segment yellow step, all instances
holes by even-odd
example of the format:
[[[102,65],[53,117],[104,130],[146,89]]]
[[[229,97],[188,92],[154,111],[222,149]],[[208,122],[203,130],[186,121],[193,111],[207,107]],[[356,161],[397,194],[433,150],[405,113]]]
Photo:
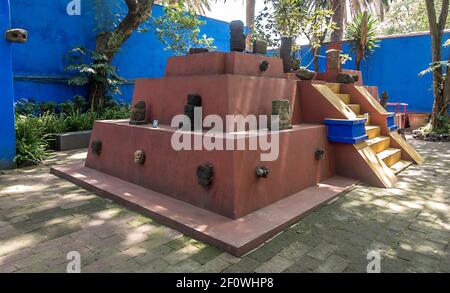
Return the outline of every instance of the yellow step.
[[[365,127],[367,133],[369,137],[369,139],[376,138],[374,137],[380,136],[380,132],[381,128],[378,126],[373,126],[369,125]]]
[[[396,175],[397,174],[399,173],[408,167],[413,164],[412,162],[403,160],[401,160],[396,163],[390,166],[390,167]]]
[[[389,148],[377,154],[380,159],[384,161],[387,166],[389,167],[395,164],[401,160],[401,149]]]
[[[360,113],[361,109],[359,104],[350,104],[348,105],[353,112],[357,115],[362,114]]]
[[[350,104],[350,95],[348,94],[337,94],[338,97],[346,104]]]
[[[390,139],[389,137],[379,136],[374,138],[373,138],[366,141],[367,144],[377,153],[379,153],[389,148],[390,144]]]
[[[367,118],[366,125],[370,125],[370,115],[367,115]],[[366,118],[364,114],[360,114],[356,116],[359,118]]]
[[[338,83],[327,83],[327,85],[334,93],[339,94],[340,92],[341,85]]]

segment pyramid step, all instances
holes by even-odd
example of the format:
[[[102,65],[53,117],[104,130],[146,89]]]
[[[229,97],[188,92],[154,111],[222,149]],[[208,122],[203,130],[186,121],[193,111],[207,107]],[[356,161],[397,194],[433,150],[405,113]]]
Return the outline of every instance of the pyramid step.
[[[380,159],[384,161],[385,164],[389,167],[395,164],[401,160],[401,149],[389,148],[377,154]]]
[[[346,104],[350,104],[350,95],[348,94],[337,94],[338,97]]]
[[[380,134],[381,128],[379,126],[375,126],[369,125],[365,127],[366,131],[367,135],[368,133],[369,139],[371,139],[380,136]]]
[[[367,144],[377,153],[379,153],[389,148],[390,144],[390,138],[388,137],[383,136],[379,136],[374,138],[373,138],[366,141]]]
[[[368,118],[367,119],[366,124],[367,126],[370,125],[370,115],[367,115],[367,116],[363,114],[360,114],[356,116],[359,118]]]
[[[357,115],[361,114],[360,111],[361,113],[361,108],[359,104],[348,104],[348,107]]]
[[[390,166],[390,167],[396,175],[397,174],[399,173],[408,167],[413,164],[412,162],[403,160],[401,160],[396,163]]]
[[[327,85],[334,93],[339,94],[340,92],[341,84],[337,83],[327,83]]]

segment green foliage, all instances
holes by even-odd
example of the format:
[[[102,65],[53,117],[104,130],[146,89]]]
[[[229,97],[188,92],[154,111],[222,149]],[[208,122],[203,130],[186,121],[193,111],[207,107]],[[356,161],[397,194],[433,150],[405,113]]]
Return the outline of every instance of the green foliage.
[[[271,47],[279,46],[281,37],[289,37],[295,39],[299,36],[301,29],[301,25],[300,21],[303,16],[302,5],[304,1],[300,0],[264,0],[264,7],[260,13],[256,16],[254,27],[253,38],[266,41]]]
[[[431,63],[428,68],[427,68],[419,73],[419,76],[423,76],[430,73],[433,73],[436,69],[441,68],[445,69],[450,67],[450,61],[445,61],[439,61]]]
[[[438,88],[441,90],[443,90],[446,78],[448,77],[448,72],[450,68],[450,60],[443,60],[439,61],[433,62],[429,65],[429,67],[422,71],[417,75],[422,76],[423,76],[427,74],[430,74],[436,71],[437,69],[442,68],[443,73],[442,76],[441,82]],[[450,46],[450,39],[449,39],[444,42],[443,47],[447,47]],[[447,115],[443,115],[443,119],[447,119]],[[443,121],[446,122],[443,124],[447,125],[447,122]],[[440,120],[442,119],[437,118]]]
[[[52,109],[48,108],[49,111],[39,113],[44,103],[35,103],[28,101],[16,104],[16,135],[17,145],[15,161],[18,166],[25,166],[39,163],[47,157],[49,148],[53,146],[56,135],[62,133],[78,131],[91,130],[96,120],[106,120],[125,119],[130,117],[131,113],[131,106],[126,104],[116,103],[112,103],[101,112],[83,111],[84,104],[77,106],[77,103],[81,103],[80,97],[75,97],[73,101],[57,104]],[[44,105],[50,105],[49,102]],[[60,111],[64,108],[66,110]]]
[[[16,115],[15,123],[16,135],[16,151],[17,155],[14,159],[15,163],[19,166],[38,164],[47,157],[48,151],[47,153],[48,140],[44,133],[44,127],[39,118],[32,116]]]
[[[331,32],[337,28],[336,24],[330,20],[334,13],[329,7],[329,1],[297,0],[264,0],[265,7],[256,18],[253,38],[266,41],[270,46],[275,47],[279,46],[281,37],[291,37],[295,40],[302,36],[309,40],[310,44],[313,48],[319,48],[323,43],[327,34]]]
[[[390,3],[389,9],[385,16],[384,20],[379,27],[379,31],[381,34],[388,35],[408,33],[416,32],[429,31],[429,25],[427,15],[426,5],[424,0],[397,0]],[[438,14],[440,11],[440,7],[442,7],[442,0],[435,0],[435,6]],[[447,20],[446,28],[450,28],[450,14]]]
[[[362,50],[364,58],[365,53],[370,53],[374,51],[378,46],[379,41],[376,40],[377,32],[377,28],[378,22],[376,18],[370,14],[366,13],[362,13],[355,16],[352,22],[348,25],[347,29],[346,34],[347,39],[352,40],[356,43],[355,48],[359,48]]]
[[[175,55],[183,55],[187,53],[190,48],[202,48],[215,49],[214,44],[214,39],[206,36],[205,34],[199,36],[200,32],[200,26],[206,23],[200,19],[193,10],[187,10],[182,2],[177,3],[179,4],[164,7],[164,14],[159,17],[154,17],[145,25],[148,27],[141,28],[139,31],[143,32],[153,30],[160,41],[165,47],[164,49],[172,51]]]
[[[90,82],[98,82],[105,84],[107,93],[110,97],[115,94],[121,94],[120,86],[124,81],[117,73],[117,68],[111,64],[106,56],[95,51],[81,47],[76,47],[68,52],[65,57],[67,61],[66,71],[74,73],[76,74],[69,79],[69,85],[80,86],[86,85]]]
[[[315,6],[305,12],[301,20],[301,30],[303,34],[309,41],[312,48],[320,48],[324,41],[327,34],[337,29],[336,23],[332,22],[331,19],[334,13],[332,9],[325,8],[320,6]]]

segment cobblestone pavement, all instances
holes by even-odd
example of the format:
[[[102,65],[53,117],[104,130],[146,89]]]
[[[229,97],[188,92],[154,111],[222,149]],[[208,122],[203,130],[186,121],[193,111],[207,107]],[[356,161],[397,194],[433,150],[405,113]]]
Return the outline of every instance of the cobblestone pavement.
[[[98,197],[70,183],[49,174],[49,165],[82,161],[87,154],[83,151],[56,153],[41,166],[9,171],[0,176],[0,272],[65,272],[67,264],[66,256],[69,251],[80,251],[83,272],[365,272],[368,263],[367,253],[373,249],[381,254],[381,272],[450,272],[450,143],[434,143],[409,140],[427,159],[423,166],[413,166],[402,172],[395,188],[383,189],[361,185],[305,217],[300,221],[259,248],[241,258],[234,257],[215,248],[187,237],[176,231],[122,207],[112,202]]]

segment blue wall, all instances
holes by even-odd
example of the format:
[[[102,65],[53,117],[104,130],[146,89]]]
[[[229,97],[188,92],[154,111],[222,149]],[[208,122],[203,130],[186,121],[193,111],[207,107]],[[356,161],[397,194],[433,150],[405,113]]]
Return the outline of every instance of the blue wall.
[[[0,99],[0,116],[1,120],[0,125],[0,169],[3,169],[13,167],[13,159],[15,155],[16,148],[15,143],[14,115],[13,106],[12,68],[11,57],[11,44],[3,38],[3,33],[10,28],[9,0],[2,0],[0,3],[0,31],[2,35],[0,39],[0,88],[1,92]]]
[[[69,99],[78,94],[86,94],[85,89],[77,87],[71,87],[66,84],[67,73],[64,69],[63,59],[68,50],[80,46],[95,48],[96,23],[89,0],[82,0],[81,16],[69,16],[66,12],[66,7],[70,0],[32,0],[14,0],[11,4],[12,26],[29,30],[29,43],[13,49],[14,88],[16,100],[23,98],[32,98],[38,101],[63,101]],[[159,77],[163,75],[167,59],[171,55],[156,38],[152,32],[133,34],[115,58],[114,63],[119,69],[119,74],[126,79],[133,79],[141,77]],[[206,23],[201,29],[201,33],[214,38],[217,49],[223,51],[229,51],[229,27],[228,23],[208,18],[202,17]],[[132,84],[123,87],[123,97],[118,97],[126,101],[130,101],[133,89]],[[153,16],[162,16],[163,8],[158,5],[153,6]]]
[[[374,85],[378,86],[380,92],[387,91],[389,95],[389,102],[404,102],[409,104],[408,111],[425,112],[431,112],[433,104],[432,75],[429,74],[419,78],[418,73],[427,68],[431,61],[431,38],[429,34],[417,35],[380,39],[379,47],[361,63],[361,68],[363,75],[363,80],[366,85]],[[346,63],[342,68],[349,69],[355,69],[355,57],[350,43],[347,42],[343,44],[343,53],[350,54],[353,60]],[[305,67],[311,61],[312,55],[308,47],[301,48],[302,64]],[[448,60],[450,56],[450,47],[443,48],[443,59]],[[319,58],[320,71],[324,71],[326,67],[326,58]],[[450,33],[445,33],[444,40],[450,38]],[[324,56],[326,50],[324,47],[320,55]],[[313,68],[312,64],[309,68]]]

